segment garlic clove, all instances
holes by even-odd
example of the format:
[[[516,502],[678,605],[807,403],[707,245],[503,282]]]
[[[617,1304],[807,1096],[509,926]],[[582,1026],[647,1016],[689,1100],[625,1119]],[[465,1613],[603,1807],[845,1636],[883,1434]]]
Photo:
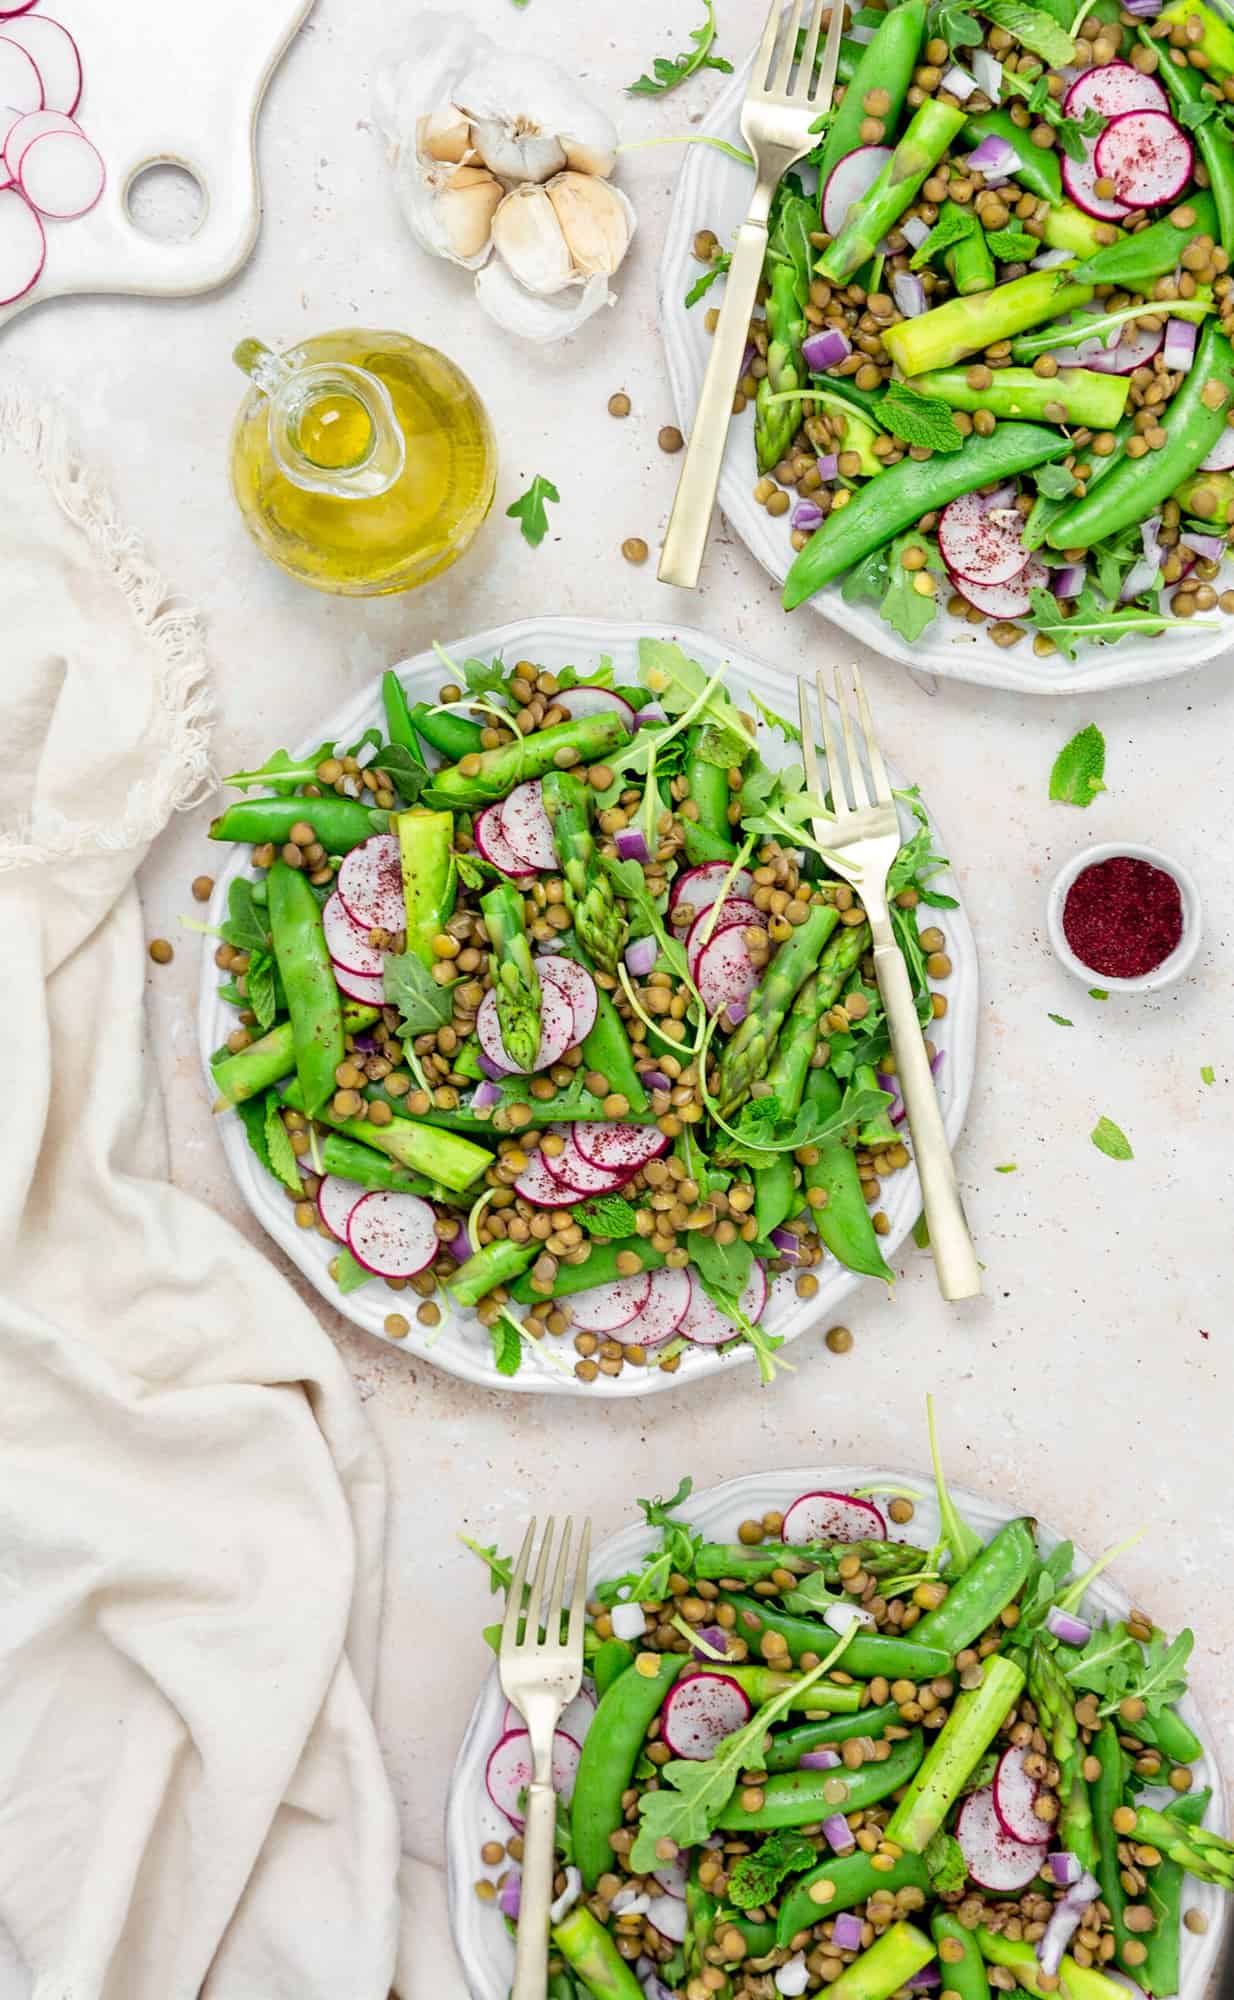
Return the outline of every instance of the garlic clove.
[[[575,281],[575,272],[570,250],[549,195],[538,184],[524,183],[505,195],[492,219],[492,239],[499,256],[520,285],[539,298],[556,293]]]
[[[521,122],[473,115],[473,128],[476,151],[487,166],[507,180],[516,184],[544,182],[563,169],[566,163],[566,154],[554,136],[525,125]]]
[[[454,86],[468,68],[485,62],[494,45],[468,20],[428,11],[413,15],[407,23],[399,60],[382,64],[374,82],[375,119],[395,165],[408,164],[415,154],[418,122],[424,117],[431,117],[438,108],[455,104]]]
[[[454,105],[447,103],[418,119],[416,129],[416,150],[421,159],[453,163],[463,163],[471,149],[471,134],[469,122]]]
[[[614,297],[604,276],[598,275],[587,280],[583,286],[552,297],[534,296],[521,286],[498,256],[476,275],[475,286],[477,302],[497,325],[517,337],[538,344],[549,344],[572,334],[604,306],[614,304]]]
[[[544,182],[569,165],[579,170],[610,174],[616,157],[616,128],[608,118],[582,97],[565,73],[552,64],[532,57],[495,53],[476,60],[455,88],[454,101],[471,118],[476,149],[490,169],[512,182]]]
[[[608,178],[614,171],[617,155],[617,131],[612,119],[580,96],[571,120],[559,129],[557,136],[564,150],[568,169],[599,178]]]
[[[438,208],[452,256],[465,264],[488,254],[494,216],[504,197],[502,186],[491,174],[474,166],[463,165],[455,169],[438,196]]]
[[[634,211],[623,193],[604,180],[576,172],[566,172],[554,178],[544,189],[565,240],[575,273],[585,276],[615,273],[626,255],[635,226]]]

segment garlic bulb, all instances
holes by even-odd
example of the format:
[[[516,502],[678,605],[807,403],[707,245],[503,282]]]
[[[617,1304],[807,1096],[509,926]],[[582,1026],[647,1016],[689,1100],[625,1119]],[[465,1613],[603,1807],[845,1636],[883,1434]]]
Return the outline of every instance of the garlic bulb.
[[[580,96],[570,79],[554,65],[529,57],[496,52],[473,63],[455,87],[455,102],[471,121],[475,147],[484,163],[502,178],[517,182],[544,182],[567,167],[602,177],[610,175],[615,164],[617,135],[611,120]]]

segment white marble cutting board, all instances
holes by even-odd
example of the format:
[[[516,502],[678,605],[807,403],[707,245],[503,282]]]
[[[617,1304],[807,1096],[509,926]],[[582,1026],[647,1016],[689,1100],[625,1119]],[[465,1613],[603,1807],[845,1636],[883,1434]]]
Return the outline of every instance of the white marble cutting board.
[[[205,292],[226,281],[245,263],[256,239],[260,216],[255,137],[256,117],[269,77],[314,0],[105,0],[40,0],[37,11],[52,14],[74,35],[81,53],[84,87],[76,116],[103,157],[108,178],[99,204],[83,218],[46,224],[47,254],[41,277],[28,293],[0,309],[0,327],[24,308],[67,293],[113,292],[168,296]],[[204,191],[202,220],[191,239],[165,243],[141,232],[129,217],[125,197],[137,173],[154,163],[173,163],[193,173]]]

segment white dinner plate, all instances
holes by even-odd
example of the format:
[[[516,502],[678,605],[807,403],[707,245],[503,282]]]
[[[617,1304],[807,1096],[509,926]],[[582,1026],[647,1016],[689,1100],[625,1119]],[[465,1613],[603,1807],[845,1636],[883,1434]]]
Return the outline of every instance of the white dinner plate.
[[[573,663],[583,674],[609,654],[617,681],[636,682],[639,636],[674,638],[711,674],[727,659],[730,692],[752,691],[783,714],[797,714],[794,681],[689,629],[548,617],[515,623],[460,639],[445,649],[453,660],[502,655],[509,664],[526,656],[552,671]],[[397,1345],[464,1379],[499,1390],[611,1397],[646,1396],[754,1360],[745,1342],[727,1353],[695,1346],[683,1353],[677,1374],[633,1367],[586,1385],[573,1375],[574,1352],[569,1334],[525,1345],[523,1366],[513,1378],[497,1374],[488,1334],[473,1313],[454,1310],[442,1296],[443,1321],[436,1329],[423,1328],[410,1312],[411,1332]],[[237,1115],[225,1112],[218,1121],[224,1149],[241,1194],[268,1233],[326,1300],[357,1325],[385,1340],[384,1317],[405,1306],[408,1295],[394,1294],[378,1279],[343,1297],[326,1268],[338,1248],[313,1231],[299,1229],[283,1187],[256,1161]],[[978,966],[972,931],[962,908],[937,913],[954,969],[947,982],[948,1012],[930,1031],[944,1057],[937,1081],[948,1137],[953,1146],[959,1137],[973,1079],[978,1011]],[[829,1259],[818,1270],[820,1291],[809,1301],[796,1297],[791,1278],[775,1280],[763,1324],[789,1341],[813,1326],[830,1323],[842,1301],[866,1281]],[[209,1077],[209,1059],[235,1025],[235,1012],[219,996],[220,979],[209,938],[202,959],[198,1021],[201,1056]],[[326,740],[347,743],[383,721],[379,680],[375,680],[338,712],[317,725],[297,749],[304,753]],[[912,1167],[887,1178],[880,1200],[892,1226],[883,1247],[890,1258],[905,1240],[922,1207],[917,1173]],[[436,654],[427,651],[397,666],[412,701],[435,698],[446,672]],[[240,846],[218,875],[208,917],[213,926],[224,920],[229,883],[239,873],[253,874],[249,848]],[[793,752],[777,732],[762,728],[760,752],[772,767],[792,762]],[[958,898],[958,884],[948,872],[939,874],[934,885]],[[907,782],[888,759],[892,784]],[[950,852],[935,826],[939,853]],[[254,745],[255,760],[273,746]]]
[[[488,1797],[485,1785],[486,1759],[501,1734],[505,1705],[494,1664],[484,1681],[455,1762],[446,1809],[446,1847],[451,1928],[472,2000],[507,2000],[514,1962],[513,1943],[495,1906],[476,1897],[474,1884],[488,1873],[479,1855],[486,1840],[507,1841],[511,1827]],[[928,1550],[940,1530],[930,1477],[865,1466],[815,1466],[744,1476],[692,1495],[679,1512],[712,1541],[735,1541],[742,1520],[785,1508],[800,1493],[817,1490],[847,1493],[873,1485],[908,1486],[921,1494],[913,1520],[900,1534]],[[1202,1935],[1182,1930],[1179,2000],[1200,2000],[1217,1958],[1226,1916],[1226,1896],[1219,1888],[1186,1878],[1185,1906],[1203,1911],[1209,1926]],[[589,1574],[593,1584],[633,1569],[659,1538],[642,1524],[622,1531],[594,1550]],[[964,1517],[987,1541],[1014,1513],[996,1502],[953,1487],[952,1494]],[[1224,1789],[1216,1758],[1207,1751],[1193,1768],[1197,1788],[1212,1787],[1213,1797],[1204,1823],[1220,1831],[1226,1828]],[[1084,1601],[1085,1614],[1121,1620],[1131,1605],[1106,1572],[1090,1588]],[[1205,1745],[1212,1741],[1193,1698],[1179,1703],[1179,1712]],[[1056,1528],[1037,1520],[1040,1547],[1047,1554],[1063,1537]],[[1089,1567],[1092,1557],[1077,1547],[1072,1568],[1078,1575]],[[477,1669],[485,1650],[478,1630],[473,1643]]]
[[[810,607],[857,640],[891,658],[924,671],[987,686],[1033,693],[1088,692],[1169,678],[1215,658],[1234,646],[1234,622],[1218,611],[1207,621],[1149,638],[1126,638],[1113,647],[1081,643],[1074,664],[1058,652],[1042,659],[1032,652],[1031,631],[1013,649],[998,648],[988,636],[988,626],[970,626],[942,612],[911,647],[882,619],[876,605],[845,603],[838,583],[827,587],[787,617],[802,619]],[[681,168],[660,267],[659,307],[669,378],[680,428],[689,436],[711,344],[705,325],[706,307],[719,302],[723,280],[690,310],[683,297],[703,269],[691,252],[696,233],[710,228],[727,247],[745,216],[752,185],[751,169],[711,145],[690,144]],[[793,557],[788,516],[772,517],[752,496],[757,477],[751,411],[732,418],[719,489],[719,505],[748,549],[776,580],[782,583]],[[693,136],[706,135],[743,147],[739,121],[752,59],[743,64]],[[1226,562],[1222,582],[1233,580],[1234,563]]]

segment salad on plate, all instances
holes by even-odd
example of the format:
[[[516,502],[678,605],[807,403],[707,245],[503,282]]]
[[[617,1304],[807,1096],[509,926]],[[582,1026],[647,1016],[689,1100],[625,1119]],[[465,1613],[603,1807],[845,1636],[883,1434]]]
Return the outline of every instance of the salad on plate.
[[[611,660],[550,673],[529,659],[446,661],[437,701],[410,702],[396,672],[383,681],[384,726],[231,776],[243,795],[212,824],[212,838],[248,847],[254,869],[229,880],[215,957],[236,1024],[209,1059],[218,1110],[237,1114],[260,1166],[283,1187],[299,1226],[328,1240],[338,1294],[383,1282],[397,1292],[383,1330],[397,1340],[417,1326],[433,1341],[446,1313],[475,1310],[504,1378],[534,1359],[587,1385],[634,1371],[672,1375],[690,1349],[752,1350],[765,1380],[778,1365],[771,1290],[813,1298],[823,1265],[890,1281],[881,1186],[911,1163],[861,900],[829,871],[824,800],[809,795],[800,762],[774,768],[759,751],[759,730],[795,739],[796,727],[753,698],[757,720],[674,641],[641,639],[637,681],[618,686]],[[893,872],[894,918],[926,1034],[947,1015],[949,897],[924,806],[902,793],[906,838]]]
[[[561,1806],[550,1949],[551,2000],[770,2000],[824,1991],[831,2000],[879,2000],[928,1992],[989,2000],[993,1988],[1087,2000],[1178,1994],[1209,1953],[1216,1891],[1234,1887],[1234,1844],[1209,1827],[1205,1753],[1186,1694],[1191,1631],[1168,1638],[1144,1609],[1113,1611],[1100,1575],[1119,1550],[1088,1567],[1022,1516],[977,1533],[943,1483],[930,1413],[938,1492],[934,1535],[914,1525],[925,1496],[894,1481],[799,1493],[785,1504],[731,1520],[730,1539],[717,1538],[715,1494],[703,1528],[692,1524],[688,1478],[670,1499],[639,1503],[652,1534],[636,1560],[593,1571],[582,1689],[561,1718],[554,1773]],[[518,1926],[521,1801],[531,1771],[522,1719],[508,1709],[493,1734],[493,1700],[465,1750],[470,1850],[452,1806],[453,1866],[469,1860],[473,1885],[455,1891],[492,1911],[458,1930],[470,1967],[477,1924]],[[493,1549],[480,1549],[500,1590],[512,1569]],[[499,1989],[501,1964],[489,1953],[484,1992]]]

